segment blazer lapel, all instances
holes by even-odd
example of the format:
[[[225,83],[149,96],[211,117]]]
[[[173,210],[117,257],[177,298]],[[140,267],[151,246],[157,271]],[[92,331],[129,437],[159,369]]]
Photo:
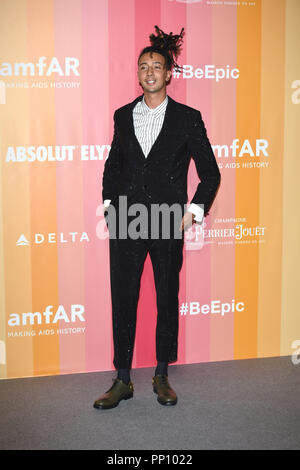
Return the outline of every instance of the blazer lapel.
[[[163,140],[166,133],[169,127],[170,123],[170,119],[172,114],[173,101],[168,95],[168,102],[165,113],[164,119],[161,130],[151,148],[149,153],[147,157],[147,159],[151,158]]]
[[[136,137],[134,129],[133,116],[133,110],[138,101],[142,101],[143,95],[141,95],[132,102],[128,108],[128,112],[126,122],[127,120],[128,128],[128,138],[133,142],[134,146],[136,149],[138,154],[145,160],[146,158],[140,145]]]

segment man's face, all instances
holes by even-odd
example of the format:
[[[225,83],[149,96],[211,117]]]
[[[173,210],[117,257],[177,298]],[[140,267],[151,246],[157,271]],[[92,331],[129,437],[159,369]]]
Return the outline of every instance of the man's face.
[[[154,93],[160,91],[164,88],[171,77],[171,71],[166,69],[165,64],[165,58],[161,54],[153,52],[154,53],[146,53],[142,55],[139,61],[138,66],[138,78],[143,90],[149,93]]]

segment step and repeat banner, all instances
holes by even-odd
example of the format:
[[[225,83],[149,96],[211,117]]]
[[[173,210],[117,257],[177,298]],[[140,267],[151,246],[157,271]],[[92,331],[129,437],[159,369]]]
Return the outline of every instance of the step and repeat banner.
[[[157,24],[166,32],[179,33],[183,26],[186,32],[180,62],[183,73],[174,73],[167,92],[172,98],[200,110],[222,175],[221,185],[214,204],[203,225],[195,225],[185,233],[184,263],[180,274],[179,319],[179,364],[288,355],[297,359],[300,353],[299,280],[300,200],[299,196],[300,62],[300,0],[211,1],[207,0],[150,0],[122,0],[0,0],[0,149],[1,153],[0,232],[0,371],[3,378],[113,370],[113,354],[109,264],[109,242],[102,211],[102,175],[112,139],[114,110],[142,94],[137,78],[137,58]],[[155,365],[156,296],[151,262],[148,254],[142,276],[133,368]],[[195,164],[191,159],[188,182],[189,199],[193,196],[198,180]]]

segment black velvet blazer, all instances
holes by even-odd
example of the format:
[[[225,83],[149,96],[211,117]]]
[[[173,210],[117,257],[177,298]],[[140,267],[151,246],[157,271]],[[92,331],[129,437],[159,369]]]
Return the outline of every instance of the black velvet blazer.
[[[136,104],[144,96],[140,96],[132,102],[116,110],[114,114],[114,134],[110,152],[105,163],[102,184],[103,189],[102,193],[103,201],[111,198],[111,204],[116,204],[119,195],[126,195],[128,207],[131,203],[137,202],[140,192],[144,192],[151,203],[183,204],[187,203],[187,177],[190,158],[194,159],[198,175],[201,181],[198,185],[195,193],[190,203],[204,204],[204,215],[207,215],[215,197],[221,178],[220,172],[199,111],[176,101],[169,97],[162,128],[146,159],[134,133],[133,114],[133,109]]]

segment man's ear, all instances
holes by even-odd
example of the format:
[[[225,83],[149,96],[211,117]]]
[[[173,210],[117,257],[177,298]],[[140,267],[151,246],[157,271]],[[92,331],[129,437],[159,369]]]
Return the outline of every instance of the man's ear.
[[[166,82],[169,82],[171,78],[172,74],[171,70],[168,70],[167,73]]]

